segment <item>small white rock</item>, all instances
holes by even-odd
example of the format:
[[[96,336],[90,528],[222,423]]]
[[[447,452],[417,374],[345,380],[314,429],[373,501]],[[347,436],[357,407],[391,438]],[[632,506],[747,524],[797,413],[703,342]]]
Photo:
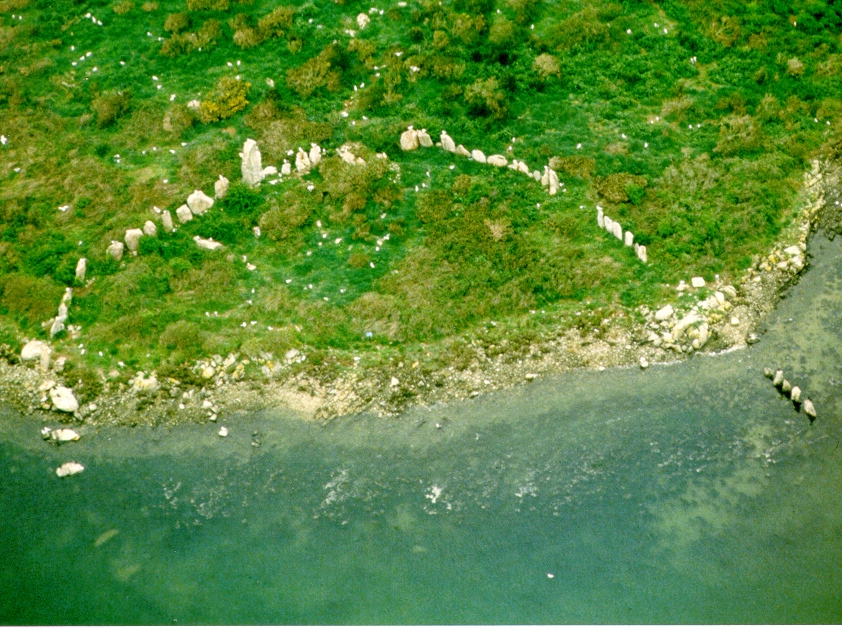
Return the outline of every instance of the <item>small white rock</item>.
[[[226,427],[222,426],[218,432],[219,437],[227,437],[229,433],[228,429]]]
[[[50,432],[50,436],[52,440],[59,442],[78,441],[80,438],[79,434],[71,429],[64,428],[60,429],[57,429]]]
[[[84,466],[76,462],[70,462],[65,463],[56,469],[56,474],[59,478],[74,475],[80,473],[84,470]]]

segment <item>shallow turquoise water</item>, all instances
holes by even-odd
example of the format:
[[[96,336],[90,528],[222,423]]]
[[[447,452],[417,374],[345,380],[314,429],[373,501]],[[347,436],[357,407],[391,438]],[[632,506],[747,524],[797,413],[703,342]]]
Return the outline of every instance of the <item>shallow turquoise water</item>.
[[[572,374],[460,404],[409,413],[400,419],[343,418],[323,427],[279,413],[225,419],[232,435],[220,440],[214,425],[156,429],[91,429],[80,442],[58,447],[40,441],[40,425],[6,412],[0,419],[0,617],[2,624],[225,623],[830,623],[842,621],[842,459],[839,388],[842,377],[842,246],[816,239],[814,267],[768,321],[768,332],[758,346],[716,357],[700,357],[681,365]],[[816,402],[821,417],[812,427],[760,374],[765,365],[785,368]],[[58,480],[53,469],[71,458],[88,467],[82,475]],[[253,431],[259,431],[260,448],[251,447]]]

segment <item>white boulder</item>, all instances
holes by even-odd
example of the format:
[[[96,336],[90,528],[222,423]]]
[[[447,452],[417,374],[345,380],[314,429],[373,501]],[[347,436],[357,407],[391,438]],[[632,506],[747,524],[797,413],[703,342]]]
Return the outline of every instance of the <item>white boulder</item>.
[[[230,183],[229,180],[222,175],[219,175],[219,179],[214,183],[214,191],[216,199],[221,199],[225,197],[228,191]]]
[[[240,154],[241,160],[241,169],[243,181],[249,186],[253,187],[258,185],[262,179],[261,173],[262,171],[262,158],[257,143],[252,139],[247,139]]]
[[[86,269],[86,258],[80,258],[77,263],[75,270],[75,280],[81,284],[85,283]]]
[[[308,154],[299,148],[295,158],[295,163],[297,172],[302,173],[309,172],[311,165]]]
[[[447,151],[452,153],[456,153],[456,146],[454,140],[444,131],[442,131],[440,136],[442,148]]]
[[[124,246],[122,242],[118,241],[111,241],[111,243],[107,249],[107,254],[117,261],[121,260],[123,255],[124,250]]]
[[[21,352],[21,360],[24,362],[31,362],[38,361],[45,370],[49,368],[52,351],[51,347],[45,342],[38,340],[33,340],[25,344]]]
[[[74,475],[80,473],[84,470],[84,466],[76,462],[68,462],[56,468],[56,474],[59,478]]]
[[[213,206],[214,200],[210,197],[200,190],[195,190],[192,194],[187,197],[187,204],[192,213],[197,216],[202,216],[209,208]]]
[[[161,214],[162,223],[164,228],[167,232],[172,232],[174,228],[171,213],[167,210],[163,210]]]
[[[140,239],[143,235],[143,231],[139,229],[128,229],[125,234],[125,242],[127,247],[130,252],[136,253],[138,249]]]
[[[322,153],[321,147],[317,144],[311,142],[311,147],[308,155],[311,165],[315,166],[321,161]]]
[[[143,229],[143,233],[147,236],[153,236],[153,237],[157,235],[157,228],[155,224],[151,220],[147,220],[144,224]]]
[[[70,388],[60,386],[52,389],[49,393],[52,404],[57,410],[69,413],[73,413],[77,411],[79,407],[79,404],[72,391]]]
[[[183,224],[193,219],[193,215],[190,209],[187,205],[181,205],[176,211],[176,215],[180,222]]]

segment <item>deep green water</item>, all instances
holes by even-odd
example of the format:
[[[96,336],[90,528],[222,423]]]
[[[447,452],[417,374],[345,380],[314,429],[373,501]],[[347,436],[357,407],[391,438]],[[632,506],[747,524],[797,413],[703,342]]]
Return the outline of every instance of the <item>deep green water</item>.
[[[88,429],[81,442],[58,447],[40,441],[40,424],[3,411],[0,422],[0,624],[428,623],[842,623],[842,243],[815,238],[813,267],[771,317],[761,343],[747,349],[670,366],[571,374],[451,406],[416,410],[399,419],[344,418],[323,427],[278,413],[224,419],[232,434],[221,440],[214,425],[156,429]],[[815,402],[821,416],[811,427],[760,373],[764,366],[781,367]],[[58,480],[54,468],[72,458],[88,467],[82,475]],[[259,431],[260,448],[251,446],[253,431]]]

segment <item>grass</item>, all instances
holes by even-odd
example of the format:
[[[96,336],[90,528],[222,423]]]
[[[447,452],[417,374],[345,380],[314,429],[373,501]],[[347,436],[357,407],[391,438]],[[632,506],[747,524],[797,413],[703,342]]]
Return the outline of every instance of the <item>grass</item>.
[[[458,363],[460,338],[483,337],[492,319],[514,342],[534,327],[575,326],[598,329],[604,314],[662,300],[665,285],[693,275],[734,277],[770,245],[795,214],[793,206],[806,162],[838,143],[842,112],[842,10],[823,0],[700,3],[696,0],[628,3],[518,0],[407,1],[406,6],[315,0],[307,3],[166,1],[147,3],[53,0],[1,0],[0,5],[0,132],[9,139],[0,149],[0,324],[4,340],[47,336],[41,324],[54,315],[65,286],[72,286],[77,258],[88,258],[88,284],[76,286],[69,322],[82,328],[78,339],[59,338],[60,351],[72,356],[76,370],[173,367],[209,354],[306,349],[313,355],[388,357],[414,346]],[[430,148],[403,154],[397,140],[407,125],[447,132],[466,147],[515,157],[538,169],[553,160],[567,191],[550,198],[534,180]],[[250,190],[238,185],[240,148],[247,137],[257,138],[267,164],[280,165],[290,151],[317,141],[328,155],[312,173]],[[220,173],[232,180],[230,196],[171,235],[164,232],[152,206],[174,210],[198,187],[208,193]],[[140,255],[113,262],[104,253],[109,243],[150,219],[158,223],[158,237],[141,239]],[[648,247],[648,266],[595,225],[596,203]],[[347,166],[331,151],[350,141],[367,166]],[[198,250],[195,235],[223,242],[221,253]],[[356,17],[368,14],[371,22],[360,31]],[[203,102],[198,114],[186,106],[194,98]]]

